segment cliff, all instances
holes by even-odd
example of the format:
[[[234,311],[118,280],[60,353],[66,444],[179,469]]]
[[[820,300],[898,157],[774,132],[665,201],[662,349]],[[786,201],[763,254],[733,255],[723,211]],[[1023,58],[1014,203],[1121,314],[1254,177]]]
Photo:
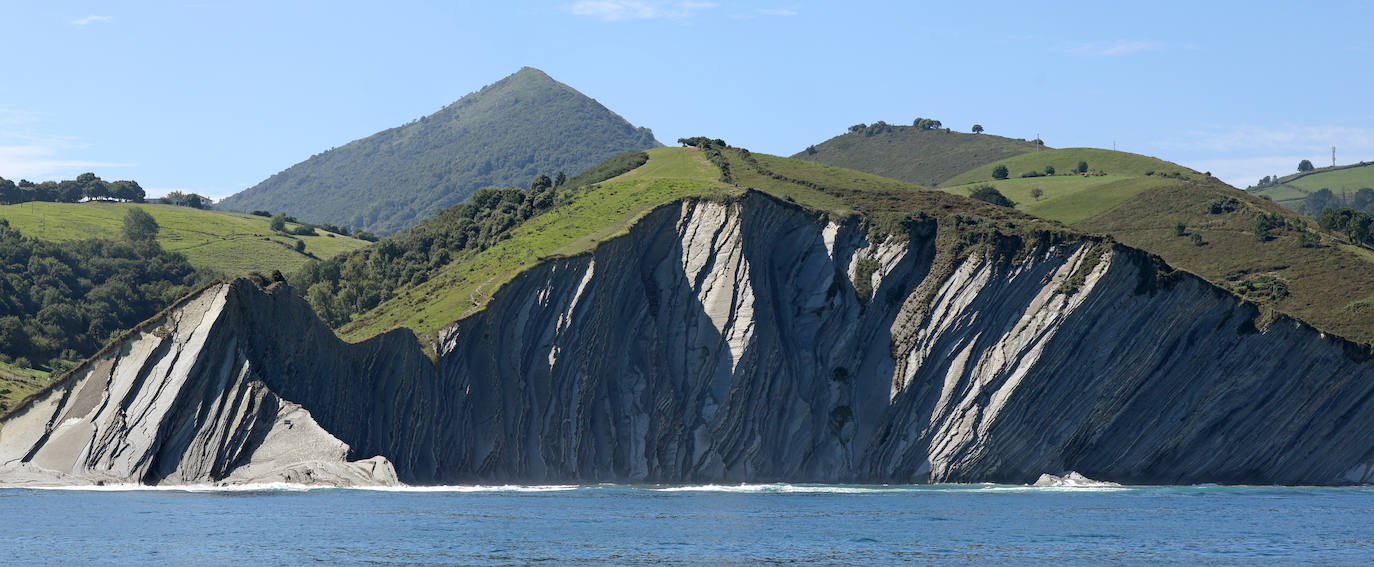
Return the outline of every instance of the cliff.
[[[1374,462],[1374,368],[1363,349],[1284,317],[1258,328],[1256,307],[1136,250],[1090,239],[1027,242],[1008,236],[972,247],[946,244],[976,240],[936,222],[917,223],[898,236],[874,237],[857,219],[832,220],[753,192],[733,202],[690,200],[654,209],[624,236],[603,243],[590,253],[536,264],[498,291],[486,308],[444,330],[431,362],[406,330],[352,344],[340,342],[281,284],[264,290],[245,280],[213,287],[0,421],[0,482],[26,474],[143,483],[229,482],[306,478],[343,484],[400,481],[414,484],[596,482],[1033,482],[1043,473],[1079,472],[1091,478],[1128,483],[1344,484],[1369,482]]]

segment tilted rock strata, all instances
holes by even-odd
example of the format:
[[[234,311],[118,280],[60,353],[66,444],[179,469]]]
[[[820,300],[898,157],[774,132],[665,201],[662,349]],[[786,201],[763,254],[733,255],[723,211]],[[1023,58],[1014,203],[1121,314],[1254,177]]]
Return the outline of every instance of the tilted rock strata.
[[[239,330],[226,311],[233,288],[224,284],[200,294],[135,336],[86,364],[80,371],[11,416],[0,427],[0,483],[34,485],[57,484],[238,484],[279,482],[338,485],[395,484],[395,473],[383,457],[348,463],[349,447],[316,425],[308,411],[276,395],[261,380],[240,346]]]
[[[937,250],[935,223],[916,225],[909,236],[873,241],[857,221],[833,222],[752,192],[736,202],[688,201],[660,208],[591,253],[534,265],[499,290],[485,309],[447,328],[431,363],[407,330],[352,344],[340,342],[282,285],[263,291],[245,280],[213,289],[177,312],[182,321],[207,300],[204,339],[189,331],[177,348],[131,341],[105,369],[103,358],[71,382],[99,389],[125,413],[103,414],[79,386],[60,387],[0,425],[0,460],[17,476],[35,465],[66,474],[143,482],[237,481],[305,473],[334,482],[386,482],[391,468],[406,483],[693,482],[1034,482],[1041,474],[1073,471],[1110,483],[1368,483],[1374,461],[1374,365],[1354,346],[1286,318],[1255,330],[1256,307],[1187,274],[1161,279],[1157,262],[1138,251],[1086,240],[1028,247],[1015,260]],[[873,292],[861,298],[853,282],[866,274]],[[144,418],[140,407],[177,408]]]

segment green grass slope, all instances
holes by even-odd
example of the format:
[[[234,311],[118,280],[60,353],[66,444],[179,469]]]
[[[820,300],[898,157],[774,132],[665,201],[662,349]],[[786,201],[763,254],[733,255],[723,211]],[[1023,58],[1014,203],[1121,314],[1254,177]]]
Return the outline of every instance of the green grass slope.
[[[7,411],[28,396],[46,386],[50,380],[49,373],[38,370],[17,367],[0,361],[0,413]]]
[[[1344,237],[1321,231],[1315,223],[1292,211],[1229,186],[1214,178],[1191,181],[1177,181],[1141,192],[1106,213],[1072,224],[1075,229],[1110,235],[1122,242],[1157,254],[1174,267],[1190,271],[1275,311],[1294,316],[1328,332],[1367,344],[1374,343],[1374,250],[1349,244]],[[1270,230],[1271,240],[1256,238],[1256,217],[1263,214],[1283,217],[1282,227]],[[1194,243],[1192,234],[1199,234],[1203,245]],[[1179,222],[1186,226],[1182,235],[1176,233]]]
[[[128,209],[138,207],[150,213],[161,226],[157,241],[167,250],[182,253],[195,268],[214,270],[227,277],[244,275],[255,271],[265,273],[278,269],[284,273],[296,270],[314,257],[327,258],[339,253],[368,246],[368,242],[318,230],[319,236],[284,235],[270,231],[268,218],[227,212],[205,211],[181,206],[101,202],[73,203],[30,202],[0,206],[0,216],[26,236],[49,241],[63,241],[93,238],[121,239],[123,219]],[[297,241],[305,243],[303,253],[294,250]],[[298,226],[288,222],[288,229]]]
[[[383,234],[395,233],[433,216],[438,210],[463,202],[482,186],[521,186],[540,173],[574,175],[622,151],[646,149],[658,145],[649,129],[637,128],[592,99],[536,70],[528,67],[417,121],[384,131],[317,154],[218,204],[221,209],[247,212],[253,210],[285,211],[304,221],[355,227]]]
[[[1374,163],[1361,163],[1317,169],[1309,172],[1298,173],[1281,178],[1274,184],[1252,190],[1253,194],[1268,198],[1290,209],[1297,210],[1303,199],[1309,194],[1324,188],[1329,189],[1337,196],[1350,195],[1362,188],[1374,188]]]
[[[1022,155],[977,167],[952,178],[939,188],[965,196],[978,186],[991,185],[1015,202],[1018,209],[1043,218],[1073,224],[1106,212],[1145,191],[1169,185],[1179,180],[1206,177],[1185,167],[1155,158],[1122,152],[1088,148],[1050,150]],[[1006,179],[998,180],[992,177],[993,168],[1006,165],[1010,176]],[[1044,173],[1047,166],[1052,166],[1056,174],[1037,177],[1021,177],[1022,173],[1035,172]],[[1087,176],[1076,172],[1079,161],[1087,162],[1089,170]],[[1041,195],[1037,198],[1034,191],[1040,189]]]
[[[437,330],[482,308],[496,289],[527,268],[546,258],[579,254],[622,233],[651,209],[687,197],[733,198],[753,188],[783,200],[839,217],[860,214],[876,225],[895,227],[912,215],[926,214],[942,222],[953,223],[960,212],[975,215],[990,227],[996,224],[1005,235],[1030,230],[1064,230],[1059,226],[1004,208],[887,178],[826,165],[728,148],[722,152],[733,174],[733,183],[722,182],[720,171],[698,148],[661,148],[649,150],[646,164],[612,179],[577,190],[566,203],[518,226],[499,244],[450,265],[424,283],[407,288],[338,330],[343,339],[357,341],[400,326],[412,329],[423,338],[432,338]]]
[[[1020,155],[972,168],[946,181],[943,185],[952,186],[993,180],[993,170],[998,166],[1007,166],[1010,178],[1017,178],[1025,172],[1043,172],[1046,166],[1054,166],[1057,175],[1076,174],[1077,163],[1085,161],[1090,172],[1101,172],[1109,175],[1140,176],[1150,172],[1157,174],[1170,174],[1177,173],[1187,178],[1198,178],[1200,174],[1188,168],[1156,158],[1132,153],[1092,148],[1065,148]]]
[[[979,166],[1014,156],[1045,149],[1032,142],[987,134],[970,134],[937,130],[922,130],[912,126],[892,126],[888,131],[870,135],[866,132],[847,133],[813,146],[814,153],[809,150],[796,153],[793,158],[842,167],[927,186],[936,186],[959,174]]]

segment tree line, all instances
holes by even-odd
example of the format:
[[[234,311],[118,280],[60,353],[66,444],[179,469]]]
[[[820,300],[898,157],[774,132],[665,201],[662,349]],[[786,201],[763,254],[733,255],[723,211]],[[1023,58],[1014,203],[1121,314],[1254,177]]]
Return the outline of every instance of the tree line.
[[[60,181],[48,181],[36,184],[26,180],[15,182],[0,177],[0,203],[13,204],[36,201],[73,203],[85,200],[115,200],[141,203],[145,201],[146,193],[137,182],[126,180],[107,182],[90,172],[79,175],[76,179]]]

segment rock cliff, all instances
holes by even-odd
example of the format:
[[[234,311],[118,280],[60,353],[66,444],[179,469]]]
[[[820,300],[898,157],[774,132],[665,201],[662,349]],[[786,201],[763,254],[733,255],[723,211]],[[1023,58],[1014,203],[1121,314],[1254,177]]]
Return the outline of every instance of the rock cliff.
[[[752,192],[733,202],[690,200],[655,209],[622,236],[583,255],[540,262],[499,290],[485,309],[446,328],[429,360],[408,331],[396,331],[354,345],[341,342],[282,284],[265,290],[245,280],[206,290],[0,422],[0,481],[39,473],[71,479],[156,483],[310,480],[332,483],[764,482],[1034,482],[1041,474],[1074,471],[1101,481],[1132,483],[1364,484],[1374,477],[1374,365],[1362,348],[1284,317],[1257,329],[1257,307],[1137,251],[1088,238],[963,248],[936,245],[958,239],[948,226],[917,222],[899,236],[875,237],[856,219],[831,220]]]

